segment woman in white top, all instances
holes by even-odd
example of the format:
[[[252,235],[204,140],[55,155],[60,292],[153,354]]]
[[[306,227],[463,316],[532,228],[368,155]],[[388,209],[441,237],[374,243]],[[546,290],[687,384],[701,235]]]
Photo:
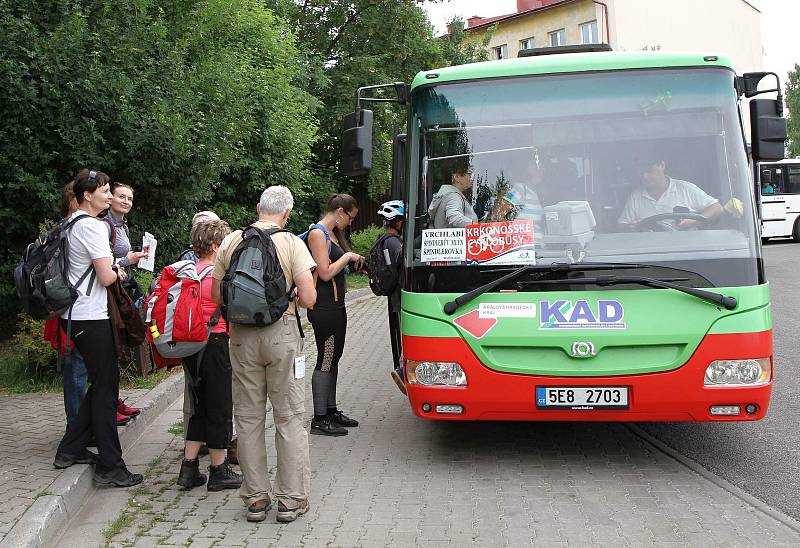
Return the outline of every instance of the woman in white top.
[[[90,386],[80,406],[76,420],[69,426],[57,450],[54,462],[55,468],[65,468],[77,463],[92,463],[96,465],[94,478],[97,483],[125,487],[141,483],[142,476],[128,471],[123,460],[116,422],[117,397],[119,380],[119,370],[115,353],[108,311],[106,287],[124,278],[124,269],[112,268],[112,254],[106,225],[96,216],[109,207],[111,200],[108,175],[102,172],[83,170],[75,179],[73,188],[79,209],[70,216],[71,223],[67,236],[69,281],[76,286],[78,297],[70,311],[64,314],[60,320],[86,362]],[[99,453],[95,455],[86,449],[93,433]],[[67,331],[66,325],[69,318],[71,329]]]

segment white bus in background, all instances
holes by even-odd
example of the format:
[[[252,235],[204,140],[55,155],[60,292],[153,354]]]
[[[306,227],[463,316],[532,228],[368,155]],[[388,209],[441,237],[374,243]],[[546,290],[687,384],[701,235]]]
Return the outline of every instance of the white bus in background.
[[[796,242],[800,242],[800,159],[787,159],[774,162],[759,163],[759,186],[761,194],[762,240],[766,240],[774,237],[792,237]]]

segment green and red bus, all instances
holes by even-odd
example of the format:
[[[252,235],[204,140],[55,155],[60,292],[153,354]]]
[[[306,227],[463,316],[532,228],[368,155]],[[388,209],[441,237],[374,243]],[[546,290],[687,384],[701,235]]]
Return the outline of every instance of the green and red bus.
[[[752,155],[748,157],[740,98],[758,96],[758,82],[770,73],[736,74],[726,56],[714,54],[597,51],[555,54],[551,50],[527,57],[443,68],[419,73],[410,85],[399,83],[358,89],[355,112],[346,118],[343,142],[343,173],[361,176],[371,168],[372,112],[361,107],[368,101],[392,101],[408,106],[407,130],[394,141],[393,193],[406,201],[401,327],[406,390],[412,411],[421,418],[459,420],[639,421],[725,421],[762,419],[768,411],[774,372],[769,289],[764,270],[751,162],[782,158],[786,129],[779,99],[751,99]],[[659,176],[666,186],[659,193],[642,184]],[[436,215],[448,195],[452,212]]]

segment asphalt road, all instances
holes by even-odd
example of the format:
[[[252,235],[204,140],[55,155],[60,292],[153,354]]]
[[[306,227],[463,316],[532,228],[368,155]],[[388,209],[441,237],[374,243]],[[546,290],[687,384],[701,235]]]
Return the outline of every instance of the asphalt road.
[[[800,415],[800,359],[797,354],[800,349],[800,294],[797,283],[800,254],[800,244],[793,244],[786,240],[776,240],[764,246],[765,263],[771,290],[774,345],[775,381],[768,417],[761,422],[720,424],[686,423],[640,424],[644,429],[665,443],[768,504],[795,518],[800,519]]]

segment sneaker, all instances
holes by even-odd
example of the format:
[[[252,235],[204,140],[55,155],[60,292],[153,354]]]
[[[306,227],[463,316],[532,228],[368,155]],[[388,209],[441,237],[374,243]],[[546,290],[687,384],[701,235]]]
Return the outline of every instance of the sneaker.
[[[331,416],[327,415],[323,419],[316,421],[312,419],[310,432],[311,434],[333,436],[343,436],[348,434],[348,431],[344,428],[338,425],[333,422]]]
[[[295,521],[299,516],[306,513],[309,509],[309,504],[307,500],[298,503],[297,507],[291,509],[286,507],[283,501],[278,501],[277,512],[277,517],[276,515],[277,522],[286,523]]]
[[[196,459],[191,460],[183,459],[177,481],[177,484],[184,489],[191,489],[206,483],[206,476],[199,471],[199,461]]]
[[[400,391],[405,395],[407,395],[407,389],[401,374],[397,369],[393,369],[390,374],[395,383]]]
[[[130,417],[138,416],[141,412],[140,408],[130,407],[125,404],[123,399],[118,399],[117,413],[123,415]]]
[[[336,411],[330,415],[332,422],[340,426],[347,427],[356,427],[360,424],[358,421],[348,417],[340,411]]]
[[[272,502],[268,495],[266,499],[259,500],[249,505],[247,509],[246,519],[250,522],[259,522],[265,520],[267,512],[272,508]]]
[[[97,455],[87,450],[85,450],[83,454],[78,456],[74,456],[64,453],[57,453],[54,460],[54,467],[57,469],[64,469],[76,464],[94,464],[96,461]]]
[[[229,462],[225,460],[219,466],[209,465],[209,475],[207,487],[208,491],[220,491],[224,489],[237,489],[241,486],[242,480],[242,476],[234,472]]]
[[[232,464],[239,465],[238,459],[238,455],[237,446],[238,448],[237,438],[233,438],[227,448],[227,460]]]
[[[130,487],[139,484],[143,481],[143,475],[131,473],[124,465],[105,472],[95,471],[94,477],[94,481],[101,485],[108,485],[118,487]]]
[[[116,418],[117,426],[123,426],[127,424],[132,418],[132,417],[125,415],[122,414],[117,411]]]

